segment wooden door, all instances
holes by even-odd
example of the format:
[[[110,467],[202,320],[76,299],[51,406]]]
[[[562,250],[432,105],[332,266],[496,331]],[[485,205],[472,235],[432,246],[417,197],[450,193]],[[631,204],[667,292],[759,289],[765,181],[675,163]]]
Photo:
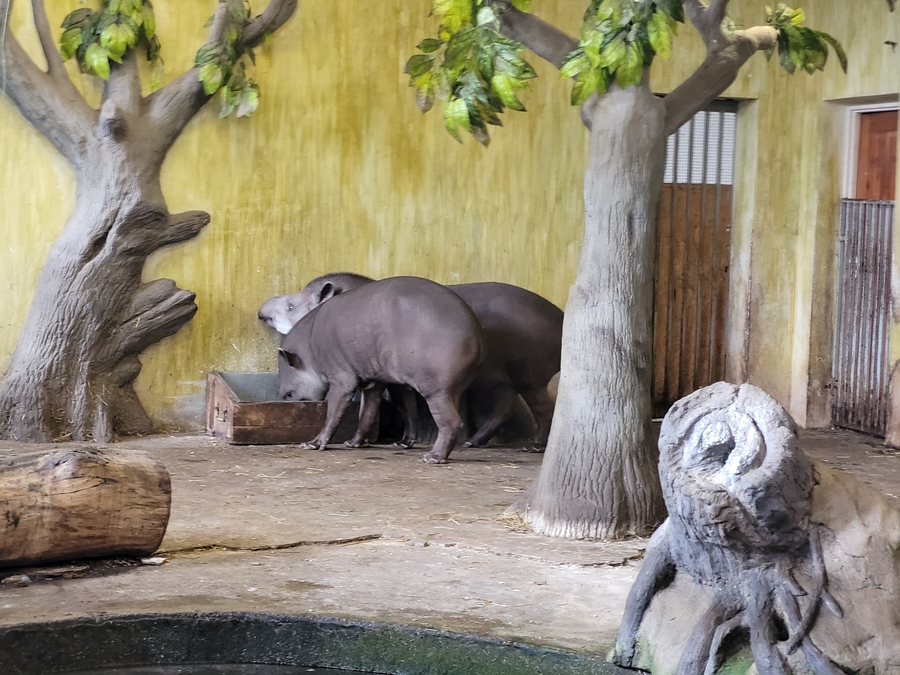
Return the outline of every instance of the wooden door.
[[[654,355],[652,391],[655,416],[662,416],[674,402],[699,388],[723,379],[725,372],[725,355],[724,351],[732,206],[734,135],[736,127],[736,104],[718,101],[711,109],[700,113],[668,139],[666,173],[658,211],[658,247],[654,318]]]
[[[865,113],[860,116],[856,195],[856,199],[869,200],[895,200],[896,185],[898,126],[898,110]]]

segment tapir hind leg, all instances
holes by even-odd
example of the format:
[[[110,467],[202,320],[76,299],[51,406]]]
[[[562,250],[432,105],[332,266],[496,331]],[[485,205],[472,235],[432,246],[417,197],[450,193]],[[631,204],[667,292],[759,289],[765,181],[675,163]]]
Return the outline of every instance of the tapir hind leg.
[[[517,392],[508,384],[501,384],[491,392],[494,396],[494,406],[488,418],[481,426],[475,434],[464,443],[462,447],[481,447],[489,441],[498,431],[508,416],[517,396]]]
[[[401,394],[402,403],[401,407],[404,419],[404,433],[399,445],[406,448],[413,448],[418,437],[418,406],[416,398],[416,392],[408,387],[402,387]]]
[[[458,410],[460,394],[454,395],[445,392],[441,392],[425,398],[438,429],[438,436],[431,450],[422,457],[423,462],[433,464],[441,464],[446,463],[450,453],[454,447],[464,425]]]
[[[361,393],[362,401],[357,431],[350,441],[345,442],[345,446],[354,448],[367,447],[370,443],[370,436],[375,419],[376,419],[382,396],[384,385],[380,384],[374,384],[368,388],[363,389]]]
[[[529,389],[521,392],[535,419],[537,427],[535,441],[532,452],[543,452],[548,440],[555,404],[545,387],[538,389]]]

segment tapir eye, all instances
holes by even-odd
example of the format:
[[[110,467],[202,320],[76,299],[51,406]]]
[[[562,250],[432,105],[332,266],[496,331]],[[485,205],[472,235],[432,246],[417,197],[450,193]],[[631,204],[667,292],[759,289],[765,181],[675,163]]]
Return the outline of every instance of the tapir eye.
[[[283,394],[283,400],[292,400],[293,398],[293,394],[290,392]]]
[[[294,307],[294,305],[290,303],[289,303],[287,307],[288,312],[289,311],[293,311]]]

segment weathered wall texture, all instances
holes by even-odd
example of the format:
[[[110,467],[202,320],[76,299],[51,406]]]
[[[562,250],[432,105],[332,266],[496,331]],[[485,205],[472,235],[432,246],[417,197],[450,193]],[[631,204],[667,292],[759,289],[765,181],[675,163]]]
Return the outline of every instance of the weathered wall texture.
[[[379,276],[416,273],[445,283],[495,279],[526,286],[563,306],[576,269],[582,229],[582,186],[587,137],[568,101],[569,86],[535,58],[540,78],[523,98],[530,112],[510,114],[487,151],[470,141],[460,147],[444,132],[439,114],[420,115],[400,70],[417,42],[434,30],[427,0],[301,2],[300,11],[260,55],[255,76],[264,91],[260,110],[251,120],[218,120],[215,102],[195,119],[173,149],[164,168],[164,186],[171,210],[206,209],[213,223],[195,240],[159,253],[146,268],[146,279],[167,276],[197,293],[200,312],[186,329],[147,352],[137,389],[149,412],[162,422],[193,417],[200,406],[206,371],[272,369],[276,338],[255,319],[258,306],[271,295],[295,290],[313,276],[338,269]],[[808,363],[826,332],[814,330],[809,309],[832,282],[813,273],[831,249],[818,238],[816,226],[827,229],[831,215],[821,208],[821,162],[829,141],[823,133],[824,100],[900,92],[900,54],[882,43],[900,40],[900,11],[888,16],[884,0],[806,0],[809,23],[834,34],[848,47],[852,73],[845,77],[834,62],[826,74],[789,76],[757,55],[730,92],[735,97],[761,100],[742,109],[740,148],[749,165],[738,166],[738,183],[752,189],[737,196],[735,269],[749,270],[750,277],[733,286],[730,368],[766,389],[802,423],[805,419]],[[0,372],[5,368],[29,306],[40,267],[74,202],[74,188],[68,166],[4,99],[0,102],[0,285],[5,297],[0,325]],[[192,63],[215,3],[158,0],[156,8],[168,78],[179,74]],[[654,83],[659,92],[670,90],[703,56],[689,26],[684,26],[673,61],[656,69]],[[586,0],[536,0],[534,11],[575,34]],[[29,3],[18,3],[11,24],[35,55],[40,50],[29,26]],[[762,1],[734,0],[737,23],[749,25],[762,17]],[[53,25],[78,4],[75,0],[48,0]]]

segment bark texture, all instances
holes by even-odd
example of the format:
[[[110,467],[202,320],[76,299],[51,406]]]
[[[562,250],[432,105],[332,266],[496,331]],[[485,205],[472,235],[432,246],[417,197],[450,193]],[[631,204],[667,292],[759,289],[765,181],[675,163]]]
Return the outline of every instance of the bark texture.
[[[189,121],[208,100],[195,68],[148,97],[142,96],[135,53],[130,50],[121,64],[114,64],[98,111],[90,107],[68,78],[47,21],[43,0],[33,0],[35,25],[49,66],[46,73],[36,66],[10,31],[5,34],[0,57],[6,58],[7,94],[20,111],[73,166],[76,176],[76,204],[72,216],[51,250],[41,274],[35,297],[9,367],[0,382],[0,438],[37,442],[68,439],[110,441],[117,435],[146,434],[156,430],[131,386],[141,369],[138,354],[188,323],[197,310],[192,292],[180,289],[168,278],[142,283],[141,275],[147,257],[160,248],[195,237],[210,221],[204,212],[169,213],[160,186],[160,171],[167,152]],[[250,47],[281,26],[295,12],[298,0],[274,0],[246,29],[243,42]],[[209,43],[221,41],[220,21],[212,26]],[[0,0],[0,18],[9,11],[11,0]],[[217,12],[221,18],[226,6],[220,1]]]
[[[538,479],[512,508],[537,532],[560,537],[609,539],[648,534],[663,520],[665,510],[656,469],[657,454],[651,431],[650,387],[652,344],[652,292],[655,269],[655,210],[663,182],[665,138],[726,90],[750,56],[773,45],[777,36],[772,27],[756,27],[724,35],[721,28],[729,0],[684,0],[686,14],[707,46],[707,57],[699,69],[669,95],[659,99],[650,92],[646,77],[640,86],[623,91],[615,85],[599,99],[595,94],[581,109],[583,121],[590,131],[590,157],[585,179],[585,235],[577,279],[566,307],[558,398],[546,454]],[[501,14],[501,30],[558,68],[578,41],[537,17],[508,6]]]
[[[165,533],[170,513],[171,489],[169,474],[161,464],[142,452],[76,447],[63,450],[22,453],[0,457],[0,510],[5,516],[0,522],[0,566],[17,566],[108,555],[149,555],[157,549]]]
[[[616,87],[599,99],[595,97],[583,107],[583,116],[591,132],[590,158],[585,181],[585,234],[576,284],[571,289],[565,315],[561,375],[555,416],[542,469],[538,478],[515,508],[535,531],[554,536],[607,539],[649,534],[665,515],[656,469],[656,456],[650,423],[650,368],[655,242],[654,214],[663,176],[665,143],[663,104],[645,85],[622,90]]]

